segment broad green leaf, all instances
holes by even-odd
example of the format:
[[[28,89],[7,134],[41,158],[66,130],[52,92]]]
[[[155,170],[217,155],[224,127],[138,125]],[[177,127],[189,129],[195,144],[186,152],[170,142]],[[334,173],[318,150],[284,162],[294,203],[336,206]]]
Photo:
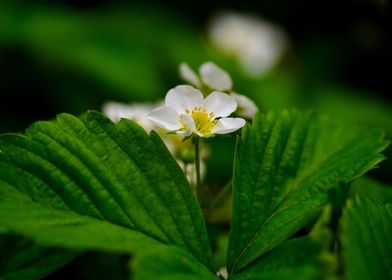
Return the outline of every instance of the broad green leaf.
[[[48,246],[70,248],[77,250],[90,249],[121,253],[142,252],[155,249],[156,247],[165,246],[161,243],[135,230],[131,229],[102,220],[92,218],[69,211],[65,210],[59,210],[34,204],[27,205],[5,202],[0,202],[0,233],[11,233],[26,236],[32,239],[39,245]]]
[[[347,280],[392,279],[392,243],[391,239],[392,233],[392,200],[388,203],[381,203],[375,202],[364,196],[358,196],[349,200],[344,210],[341,225],[341,238],[345,268],[345,276]]]
[[[302,279],[300,280],[311,279],[317,279],[320,274],[319,267],[319,261],[320,245],[309,237],[300,237],[285,242],[260,258],[250,265],[232,276],[232,280],[274,279],[279,280],[284,279],[291,280]]]
[[[146,254],[138,254],[132,262],[131,264],[133,273],[131,279],[138,280],[148,280],[152,279],[171,280],[183,279],[184,280],[197,280],[201,279],[206,280],[218,280],[218,278],[199,263],[187,252],[173,248],[162,248]]]
[[[153,132],[150,138],[144,130],[131,121],[123,119],[117,126],[101,114],[94,112],[88,112],[79,119],[67,114],[59,115],[55,121],[35,123],[26,131],[26,135],[10,134],[1,135],[0,141],[0,187],[0,198],[8,203],[3,204],[0,223],[5,231],[9,229],[37,240],[48,238],[54,240],[59,237],[44,231],[37,231],[38,224],[45,220],[54,225],[75,219],[74,226],[68,228],[70,236],[73,229],[76,238],[84,225],[96,235],[105,233],[111,236],[108,226],[114,230],[129,231],[132,236],[138,232],[162,243],[175,245],[190,251],[198,260],[211,268],[211,251],[203,217],[185,176],[158,136]],[[13,214],[6,207],[11,207],[10,200],[19,209],[21,201],[30,208],[31,216],[25,216],[29,223],[21,224],[17,219],[8,219],[6,215]],[[51,209],[59,209],[52,217],[47,213]],[[103,226],[104,231],[92,229]],[[61,231],[56,227],[49,227],[55,231]],[[91,220],[85,222],[85,217]],[[82,241],[79,246],[83,248]]]
[[[233,214],[232,229],[228,252],[228,263],[229,271],[233,272],[245,266],[289,237],[305,225],[318,212],[328,199],[327,191],[341,183],[346,183],[350,182],[372,168],[384,158],[379,152],[383,150],[387,144],[383,139],[383,133],[378,130],[363,130],[338,123],[327,118],[317,116],[311,113],[303,114],[296,111],[284,111],[280,113],[272,112],[266,115],[261,114],[256,117],[253,124],[245,127],[237,145],[233,183]]]
[[[26,239],[13,236],[3,235],[0,238],[0,279],[40,279],[66,264],[79,255],[81,253],[55,248],[50,248],[38,246]]]

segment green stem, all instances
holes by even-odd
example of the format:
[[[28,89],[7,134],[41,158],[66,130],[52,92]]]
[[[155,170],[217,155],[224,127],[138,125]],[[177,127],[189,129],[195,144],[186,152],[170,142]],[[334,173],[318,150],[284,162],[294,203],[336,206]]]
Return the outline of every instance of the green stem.
[[[201,196],[202,194],[201,186],[201,182],[200,165],[200,144],[199,137],[196,136],[194,139],[195,151],[195,162],[196,180],[196,195],[200,203]]]

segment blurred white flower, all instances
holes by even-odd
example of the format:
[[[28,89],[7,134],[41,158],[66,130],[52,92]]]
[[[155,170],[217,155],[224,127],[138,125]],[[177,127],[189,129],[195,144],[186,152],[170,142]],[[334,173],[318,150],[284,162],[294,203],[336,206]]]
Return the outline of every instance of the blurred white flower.
[[[251,76],[259,76],[270,70],[281,56],[287,45],[288,40],[285,32],[279,27],[260,18],[255,15],[250,15],[231,12],[224,12],[216,15],[212,18],[207,28],[208,37],[214,47],[221,51],[238,59],[244,70]]]
[[[190,68],[188,64],[182,63],[179,68],[180,75],[182,79],[192,85],[201,90],[202,90],[207,86],[209,90],[214,91],[222,91],[229,92],[232,97],[234,97],[237,102],[238,107],[236,113],[240,117],[251,119],[259,111],[255,103],[249,98],[244,95],[239,94],[232,91],[232,80],[229,74],[225,71],[212,62],[205,62],[200,66],[199,71],[199,76]]]
[[[187,178],[191,185],[196,185],[196,180],[197,182],[196,175],[197,177],[196,172],[195,164],[193,163],[185,163],[182,161],[178,161],[178,162],[180,166],[183,170]],[[206,165],[204,161],[200,161],[200,175],[202,180],[205,178],[206,174]]]
[[[222,267],[218,270],[217,275],[218,276],[224,277],[222,278],[224,279],[228,279],[228,272],[226,267]]]
[[[148,114],[153,110],[161,106],[161,103],[157,104],[151,103],[144,103],[126,104],[117,102],[109,101],[111,102],[106,102],[103,106],[102,110],[104,114],[108,117],[114,122],[118,122],[121,118],[125,118],[130,119],[136,122],[148,132],[152,130],[155,124],[147,119]]]
[[[198,90],[188,85],[180,85],[170,90],[167,94],[165,100],[165,105],[152,111],[147,118],[152,121],[159,127],[186,137],[195,134],[201,137],[211,137],[217,134],[225,134],[230,133],[239,129],[245,125],[245,120],[241,118],[229,118],[228,116],[234,112],[237,108],[237,103],[235,99],[229,95],[221,92],[215,91],[210,94],[204,99],[203,94]]]
[[[165,131],[161,130],[156,127],[154,122],[148,120],[148,114],[155,109],[163,105],[163,102],[155,103],[139,103],[127,104],[116,102],[111,101],[105,103],[102,109],[103,113],[111,119],[115,123],[119,122],[121,118],[129,119],[134,121],[142,127],[145,131],[149,133],[153,128],[157,132],[162,139],[169,150],[175,158],[182,158],[184,154],[186,158],[191,156],[186,155],[187,149],[192,147],[187,143],[182,143],[182,137],[175,135],[168,135]]]

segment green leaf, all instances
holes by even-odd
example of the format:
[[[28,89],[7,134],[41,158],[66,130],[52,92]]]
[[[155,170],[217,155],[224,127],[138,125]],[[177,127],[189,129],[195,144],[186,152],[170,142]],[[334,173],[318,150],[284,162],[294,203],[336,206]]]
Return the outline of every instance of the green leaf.
[[[0,237],[0,279],[40,279],[66,264],[72,260],[80,254],[79,252],[64,250],[56,248],[49,248],[38,246],[26,239],[13,236],[4,235]]]
[[[345,275],[347,280],[378,279],[392,279],[392,243],[391,239],[392,233],[392,200],[388,203],[381,203],[375,202],[364,196],[358,196],[348,201],[343,213],[341,225],[341,239],[343,250],[343,256],[345,264]]]
[[[198,262],[187,252],[173,248],[162,248],[146,254],[138,254],[132,262],[132,270],[134,272],[131,278],[133,280],[148,280],[152,279],[169,280],[175,280],[179,279],[188,280],[197,280],[201,279],[206,280],[217,280],[219,279]]]
[[[0,223],[4,233],[9,230],[45,243],[65,242],[71,247],[83,248],[85,242],[87,247],[97,245],[93,239],[90,244],[84,229],[104,243],[105,237],[120,242],[112,245],[114,250],[121,250],[120,238],[112,236],[119,232],[131,241],[143,240],[144,245],[154,239],[164,244],[175,245],[190,251],[198,260],[211,268],[211,251],[203,217],[185,176],[158,136],[153,132],[150,138],[141,127],[128,120],[122,120],[117,126],[101,114],[94,112],[88,112],[79,119],[70,115],[64,114],[58,116],[56,121],[35,123],[27,130],[26,135],[10,134],[1,135],[0,141],[0,187],[0,198],[6,202],[1,204]],[[38,230],[39,226],[46,227],[46,230]],[[80,240],[65,241],[72,237]],[[67,232],[61,234],[66,225]],[[58,209],[52,215],[51,209]],[[133,251],[131,245],[128,251]],[[12,219],[7,217],[14,214]],[[27,223],[20,223],[23,219]]]
[[[116,224],[82,215],[66,210],[59,210],[34,204],[27,205],[4,202],[0,202],[0,233],[12,233],[32,238],[38,245],[69,248],[78,250],[89,249],[121,253],[141,252],[159,247],[164,245],[142,233]]]
[[[303,114],[296,111],[284,112],[256,116],[253,125],[245,127],[237,144],[233,182],[233,219],[228,254],[228,263],[229,271],[233,272],[245,266],[289,237],[304,226],[318,212],[328,199],[328,190],[342,183],[350,182],[372,168],[384,158],[379,152],[383,150],[387,144],[383,139],[383,133],[378,130],[363,130],[338,123],[325,117],[319,117],[311,113]]]
[[[319,261],[320,245],[309,237],[300,237],[285,242],[268,253],[258,259],[251,265],[233,275],[231,279],[236,280],[271,279],[281,280],[282,279],[292,280],[299,279],[317,279],[320,273],[319,270]]]
[[[338,241],[338,238],[336,233],[337,229],[337,222],[341,216],[341,208],[339,213],[334,212],[334,208],[333,203],[329,202],[324,208],[318,220],[313,227],[309,234],[311,238],[319,243],[321,247],[319,259],[320,274],[323,276],[322,279],[329,280],[340,279],[339,254],[340,245]],[[333,201],[333,197],[329,199]]]
[[[392,185],[388,185],[382,184],[368,177],[365,176],[360,178],[351,185],[350,192],[350,197],[354,197],[358,194],[368,197],[373,200],[386,203],[388,202],[392,202]]]

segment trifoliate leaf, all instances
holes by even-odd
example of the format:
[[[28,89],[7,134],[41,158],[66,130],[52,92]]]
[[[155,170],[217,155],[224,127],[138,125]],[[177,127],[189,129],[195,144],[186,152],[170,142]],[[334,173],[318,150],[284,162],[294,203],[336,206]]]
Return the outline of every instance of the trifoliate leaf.
[[[321,208],[328,199],[328,190],[342,183],[347,183],[368,171],[384,158],[379,152],[383,150],[387,144],[383,139],[383,133],[378,130],[364,130],[341,124],[324,117],[319,117],[311,113],[303,114],[296,111],[285,111],[281,113],[272,112],[266,115],[257,115],[253,123],[245,128],[238,142],[236,151],[233,184],[233,221],[228,253],[228,263],[229,271],[233,272],[245,266],[289,237],[304,226]]]

